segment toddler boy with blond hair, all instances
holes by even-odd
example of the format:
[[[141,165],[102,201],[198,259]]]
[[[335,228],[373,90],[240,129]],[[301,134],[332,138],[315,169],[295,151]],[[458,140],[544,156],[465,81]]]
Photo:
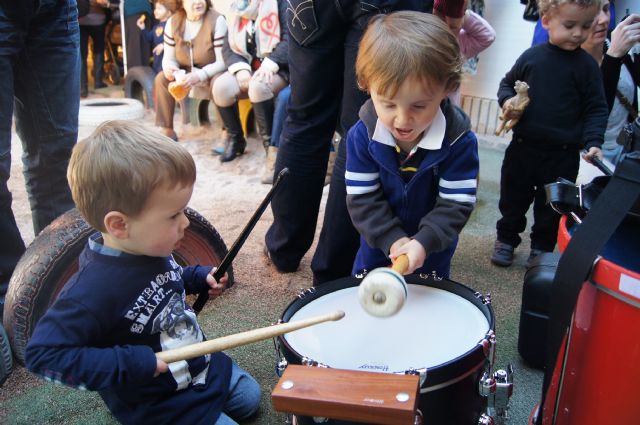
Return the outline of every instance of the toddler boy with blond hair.
[[[209,295],[218,296],[226,286],[227,276],[216,282],[209,266],[179,266],[171,252],[178,247],[189,222],[184,212],[191,197],[196,176],[195,162],[184,147],[144,126],[130,121],[113,121],[100,125],[92,135],[75,145],[68,169],[68,177],[74,201],[83,216],[98,232],[92,235],[80,257],[78,271],[67,283],[57,299],[39,322],[27,346],[25,356],[27,368],[46,379],[76,388],[98,391],[111,413],[123,424],[159,423],[172,424],[232,424],[253,414],[259,406],[260,388],[254,379],[222,352],[168,364],[157,358],[154,353],[203,341],[204,335],[190,306],[185,303],[186,293],[198,293],[209,286]]]

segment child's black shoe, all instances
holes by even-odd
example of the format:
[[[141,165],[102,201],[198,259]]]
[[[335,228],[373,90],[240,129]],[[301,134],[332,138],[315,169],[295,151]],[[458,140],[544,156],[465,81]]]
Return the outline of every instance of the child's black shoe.
[[[514,253],[514,247],[506,243],[500,241],[496,241],[494,246],[494,250],[491,258],[491,262],[496,265],[503,267],[507,267],[511,265],[513,261]]]

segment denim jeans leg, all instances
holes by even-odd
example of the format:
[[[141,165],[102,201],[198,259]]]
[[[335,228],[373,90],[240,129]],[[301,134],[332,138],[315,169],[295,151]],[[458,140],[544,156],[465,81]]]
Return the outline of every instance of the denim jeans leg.
[[[287,106],[291,92],[291,88],[290,85],[280,91],[276,99],[271,138],[271,145],[275,147],[279,147],[280,138],[285,121],[287,117]]]
[[[74,0],[64,2],[43,0],[35,17],[31,21],[25,36],[26,47],[19,54],[16,65],[15,96],[15,108],[16,130],[22,142],[24,174],[31,208],[34,230],[36,235],[54,219],[74,206],[66,176],[66,171],[71,151],[77,140],[78,129],[80,57],[79,52],[79,28]]]
[[[3,94],[0,98],[0,116],[3,117],[0,126],[0,233],[2,240],[0,244],[0,304],[3,304],[4,296],[6,292],[10,278],[20,257],[25,252],[25,246],[16,223],[12,208],[12,195],[8,188],[7,182],[10,176],[11,162],[11,119],[13,107],[13,93],[11,60],[2,49],[0,56],[0,72],[4,77],[0,79],[0,90]]]
[[[255,414],[260,404],[261,393],[259,385],[251,375],[233,362],[229,388],[229,395],[223,407],[223,413],[216,423],[218,425],[234,424],[238,421],[244,420]]]
[[[16,4],[12,4],[13,8],[0,7],[0,72],[2,76],[0,80],[0,129],[0,233],[2,240],[0,244],[0,302],[3,303],[9,280],[20,257],[25,252],[25,246],[16,223],[12,208],[12,195],[8,188],[7,182],[10,176],[11,164],[11,130],[13,110],[13,99],[14,59],[24,44],[19,22],[13,19],[22,12]]]

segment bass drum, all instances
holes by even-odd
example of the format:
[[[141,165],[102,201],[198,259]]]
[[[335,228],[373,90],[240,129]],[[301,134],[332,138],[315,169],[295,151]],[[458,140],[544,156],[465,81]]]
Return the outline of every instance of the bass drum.
[[[407,300],[398,314],[387,318],[380,318],[368,315],[359,304],[357,292],[361,279],[350,277],[323,284],[307,291],[288,305],[281,318],[283,322],[295,321],[337,310],[343,310],[346,314],[342,320],[303,329],[278,337],[276,346],[287,363],[314,365],[352,370],[391,373],[421,373],[419,408],[426,424],[457,425],[476,425],[486,406],[486,400],[479,392],[479,382],[483,372],[490,366],[489,349],[494,333],[494,316],[489,300],[465,286],[446,279],[410,275],[405,277],[408,284]],[[297,417],[300,424],[315,424],[319,418]],[[326,423],[345,424],[349,422],[334,420]]]

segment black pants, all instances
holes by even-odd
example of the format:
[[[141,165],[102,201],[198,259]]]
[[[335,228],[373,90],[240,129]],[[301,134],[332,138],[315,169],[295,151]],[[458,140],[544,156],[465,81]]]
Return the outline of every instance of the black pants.
[[[88,79],[87,74],[88,44],[88,39],[91,38],[93,42],[93,46],[92,50],[94,66],[93,70],[94,80],[96,81],[103,74],[96,67],[101,65],[103,62],[105,46],[105,24],[92,26],[86,25],[80,25],[81,78],[81,87],[86,88]]]
[[[291,173],[282,183],[272,201],[274,221],[264,238],[273,262],[280,270],[293,271],[313,242],[329,152],[330,141],[337,124],[347,131],[357,120],[358,110],[368,96],[356,87],[354,65],[359,41],[371,15],[401,9],[424,10],[427,6],[423,0],[378,0],[366,1],[348,0],[329,2],[290,0],[286,18],[290,34],[289,51],[290,80],[292,93],[288,105],[288,115],[281,138],[275,169],[276,173],[287,166]],[[346,192],[344,183],[345,147],[343,142],[335,166],[319,245],[313,260],[314,283],[321,283],[349,275],[359,245],[358,236],[350,220],[346,207]],[[322,89],[317,85],[322,80]]]
[[[143,13],[139,13],[125,18],[126,49],[127,61],[127,68],[130,69],[136,66],[149,66],[151,55],[151,46],[144,38],[141,31],[137,26],[137,21],[143,14],[146,15],[145,28],[149,29],[150,16]]]
[[[521,241],[519,234],[526,229],[526,216],[529,206],[533,203],[534,224],[531,229],[531,248],[546,251],[553,251],[556,243],[560,215],[551,208],[546,202],[545,184],[553,183],[560,177],[575,182],[579,166],[579,148],[575,145],[560,146],[556,149],[544,149],[534,143],[527,143],[521,138],[515,137],[506,150],[501,171],[500,194],[499,208],[502,217],[497,223],[497,237],[499,241],[515,246],[519,245]]]

